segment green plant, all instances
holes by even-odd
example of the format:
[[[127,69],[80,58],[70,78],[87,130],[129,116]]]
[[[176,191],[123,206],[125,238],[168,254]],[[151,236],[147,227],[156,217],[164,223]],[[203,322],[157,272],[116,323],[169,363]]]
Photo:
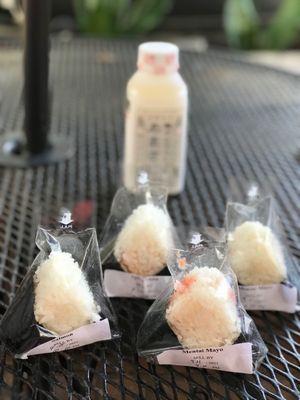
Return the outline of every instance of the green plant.
[[[94,34],[100,34],[105,36],[132,35],[142,34],[152,30],[160,23],[165,15],[169,10],[173,0],[74,0],[74,6],[79,28],[81,31]]]
[[[300,0],[282,0],[278,9],[266,27],[262,27],[260,19],[254,4],[253,0],[226,0],[224,8],[224,13],[223,17],[225,30],[229,44],[233,47],[247,49],[283,49],[292,45],[296,40],[300,32]]]

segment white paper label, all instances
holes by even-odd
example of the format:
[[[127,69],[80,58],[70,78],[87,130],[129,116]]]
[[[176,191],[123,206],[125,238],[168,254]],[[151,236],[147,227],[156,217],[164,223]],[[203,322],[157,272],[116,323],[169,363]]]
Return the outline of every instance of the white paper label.
[[[270,285],[248,286],[239,286],[240,299],[246,310],[268,310],[281,311],[290,313],[294,313],[296,311],[297,299],[297,291],[296,287],[293,287],[286,284],[274,284]]]
[[[130,181],[130,185],[135,184],[135,180],[140,171],[146,171],[151,179],[156,180],[167,179],[169,187],[173,188],[177,188],[184,176],[184,162],[186,150],[187,135],[186,134],[187,119],[186,104],[182,103],[182,107],[143,107],[131,105],[128,110],[126,120],[125,153],[125,179]]]
[[[231,372],[250,374],[253,373],[252,356],[252,343],[240,343],[237,344],[214,348],[189,350],[168,350],[163,352],[156,357],[159,364],[186,366],[200,368],[213,369]]]
[[[107,340],[111,339],[111,334],[109,322],[107,318],[97,322],[83,326],[68,333],[64,335],[55,338],[32,349],[26,353],[21,356],[21,358],[25,359],[29,356],[40,354],[58,352],[72,349],[93,343],[98,341]]]
[[[118,297],[137,298],[148,299],[152,300],[157,298],[160,293],[165,289],[170,282],[171,278],[170,276],[141,276],[129,273],[122,271],[106,269],[104,273],[104,286],[106,293],[109,297]]]

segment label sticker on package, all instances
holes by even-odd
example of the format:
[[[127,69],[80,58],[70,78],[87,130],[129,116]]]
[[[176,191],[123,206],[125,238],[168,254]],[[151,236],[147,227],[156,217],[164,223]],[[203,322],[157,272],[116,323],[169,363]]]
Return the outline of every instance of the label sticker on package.
[[[111,339],[111,334],[109,322],[107,318],[97,322],[83,326],[68,333],[64,335],[59,336],[51,340],[32,349],[26,353],[21,356],[21,358],[25,359],[29,356],[48,353],[58,352],[72,349],[93,343],[98,341],[107,340]]]
[[[297,301],[297,288],[287,283],[281,284],[262,285],[256,286],[239,286],[239,290],[240,296],[241,301],[246,310],[268,310],[281,311],[290,313],[294,313],[296,311]]]
[[[141,276],[129,273],[122,271],[106,269],[104,273],[104,287],[106,292],[109,297],[116,297],[139,298],[147,299],[151,300],[156,299],[161,292],[167,287],[170,282],[171,278],[170,276]]]
[[[202,349],[197,349],[189,350],[185,349],[179,350],[168,350],[163,352],[156,357],[159,364],[173,365],[186,366],[200,368],[213,369],[231,372],[250,374],[253,373],[252,356],[252,343],[239,343],[237,344],[229,345],[221,347]]]

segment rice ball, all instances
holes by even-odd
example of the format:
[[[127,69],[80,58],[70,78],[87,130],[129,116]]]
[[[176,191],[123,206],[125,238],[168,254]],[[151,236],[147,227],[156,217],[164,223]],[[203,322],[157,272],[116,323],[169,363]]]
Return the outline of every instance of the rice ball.
[[[43,262],[37,269],[34,276],[35,290],[34,314],[37,322],[47,329],[57,334],[61,335],[87,324],[100,320],[99,312],[101,308],[96,305],[91,291],[84,275],[77,262],[75,261],[70,253],[54,251],[50,254],[48,259]]]
[[[166,319],[170,327],[176,335],[182,346],[189,349],[198,348],[218,347],[234,343],[240,334],[240,321],[237,310],[235,293],[227,281],[223,273],[216,268],[201,267],[203,268],[195,268],[184,277],[181,281],[177,281],[174,288],[174,292],[171,297],[166,312]]]
[[[259,222],[255,221],[247,221],[236,228],[229,236],[228,240],[229,260],[233,269],[237,276],[238,280],[241,284],[250,285],[273,284],[282,282],[286,278],[287,274],[283,252],[279,242],[269,227],[265,226]]]
[[[123,270],[134,274],[147,276],[156,274],[162,270],[166,264],[167,260],[168,251],[171,246],[172,242],[171,222],[168,214],[158,207],[152,204],[145,204],[137,207],[127,219],[115,243],[114,252],[115,257],[121,266]]]

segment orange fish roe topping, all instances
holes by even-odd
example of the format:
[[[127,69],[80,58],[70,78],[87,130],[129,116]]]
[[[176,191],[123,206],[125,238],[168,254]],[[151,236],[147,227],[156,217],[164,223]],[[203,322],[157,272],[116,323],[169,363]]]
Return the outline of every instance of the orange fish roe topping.
[[[187,275],[180,281],[176,281],[174,286],[176,294],[177,293],[182,293],[187,289],[195,282],[197,278],[194,276]]]
[[[187,275],[182,279],[181,283],[187,288],[193,284],[197,279],[196,276]]]
[[[181,257],[178,261],[178,266],[180,269],[184,269],[186,264],[186,259],[184,256],[182,259]]]

